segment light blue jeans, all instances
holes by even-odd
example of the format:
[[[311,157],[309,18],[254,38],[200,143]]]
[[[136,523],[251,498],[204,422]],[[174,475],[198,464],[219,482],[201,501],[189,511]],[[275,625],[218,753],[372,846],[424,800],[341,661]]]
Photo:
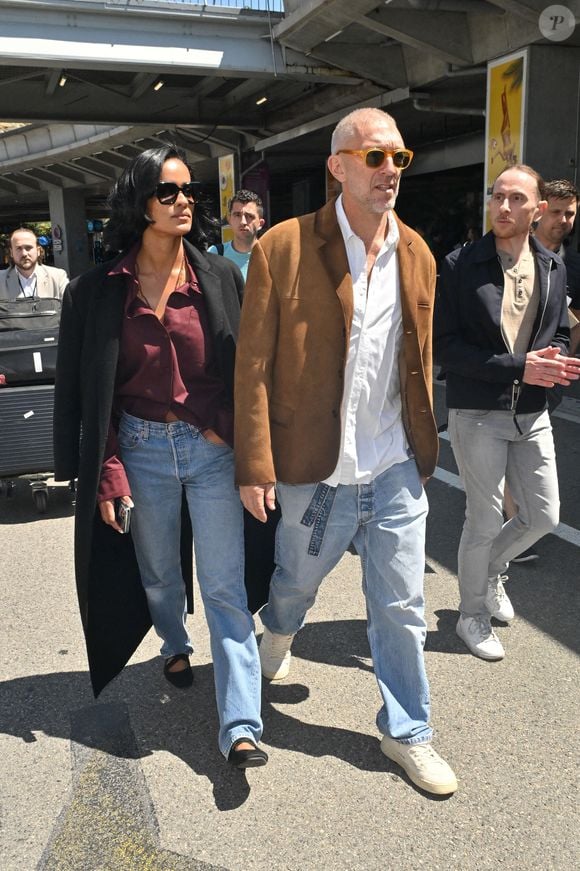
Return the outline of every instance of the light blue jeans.
[[[509,560],[526,550],[545,534],[552,532],[559,522],[559,493],[553,436],[548,411],[517,415],[518,431],[511,411],[450,409],[448,426],[451,443],[466,495],[466,514],[458,554],[458,574],[460,594],[460,610],[463,616],[488,616],[485,600],[489,579],[506,570]],[[506,479],[518,509],[517,515],[504,524],[502,515],[504,486]]]
[[[413,459],[389,468],[369,484],[331,486],[324,484],[290,485],[277,483],[276,490],[282,513],[276,540],[276,567],[271,583],[269,603],[261,612],[262,621],[272,633],[293,635],[302,627],[307,611],[313,604],[320,584],[353,542],[362,560],[363,584],[367,607],[367,631],[375,672],[383,702],[377,717],[379,731],[406,744],[426,743],[432,736],[429,720],[429,689],[424,663],[423,649],[426,636],[423,590],[425,560],[424,545],[428,503]]]
[[[233,452],[229,447],[212,444],[205,439],[198,429],[184,422],[156,423],[123,414],[119,429],[120,454],[130,484],[134,503],[131,530],[143,584],[155,630],[163,640],[162,656],[193,652],[186,626],[186,597],[180,559],[180,540],[182,491],[185,490],[193,531],[197,575],[210,634],[217,705],[220,724],[219,747],[226,758],[234,741],[246,736],[257,742],[262,734],[261,707],[261,675],[253,619],[248,610],[244,582],[243,514],[239,496],[234,486]]]

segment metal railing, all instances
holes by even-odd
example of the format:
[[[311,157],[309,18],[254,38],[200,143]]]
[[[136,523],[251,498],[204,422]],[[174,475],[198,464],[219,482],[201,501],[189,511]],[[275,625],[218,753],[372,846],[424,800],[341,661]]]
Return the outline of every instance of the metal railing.
[[[179,5],[184,6],[199,7],[217,11],[221,8],[238,9],[246,9],[257,11],[284,13],[284,0],[105,0],[105,5],[130,8]]]

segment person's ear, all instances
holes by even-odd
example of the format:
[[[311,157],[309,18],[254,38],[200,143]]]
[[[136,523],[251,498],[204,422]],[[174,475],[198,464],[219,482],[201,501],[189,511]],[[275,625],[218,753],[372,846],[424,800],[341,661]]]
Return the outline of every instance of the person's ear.
[[[328,157],[327,162],[327,166],[330,172],[338,181],[342,182],[345,177],[342,161],[340,155],[334,154]]]
[[[533,221],[537,223],[548,208],[548,204],[547,200],[542,200],[538,202],[536,210]]]

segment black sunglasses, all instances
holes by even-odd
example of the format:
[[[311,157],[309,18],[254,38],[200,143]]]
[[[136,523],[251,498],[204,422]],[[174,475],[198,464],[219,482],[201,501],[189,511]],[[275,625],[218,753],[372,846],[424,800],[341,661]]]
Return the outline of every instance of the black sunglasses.
[[[186,200],[190,203],[196,203],[196,194],[197,184],[194,182],[188,182],[180,186],[173,182],[159,182],[157,185],[153,194],[162,205],[171,205],[175,203],[180,192],[185,196]]]

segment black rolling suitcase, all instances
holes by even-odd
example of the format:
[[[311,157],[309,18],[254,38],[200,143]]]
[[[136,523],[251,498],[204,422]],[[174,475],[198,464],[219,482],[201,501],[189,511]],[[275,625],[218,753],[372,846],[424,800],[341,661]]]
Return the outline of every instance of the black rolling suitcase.
[[[0,388],[0,477],[15,477],[19,475],[50,471],[53,467],[53,428],[54,384],[9,388]]]
[[[49,491],[46,481],[54,467],[53,450],[53,428],[54,384],[21,387],[0,387],[0,494],[8,496],[12,494],[15,478],[23,476],[29,479],[33,501],[39,513],[45,513],[48,507]]]
[[[0,382],[8,386],[19,386],[54,382],[55,376],[61,304],[60,299],[31,297],[12,300],[0,300]]]
[[[48,486],[46,482],[54,468],[52,423],[54,402],[54,386],[61,305],[60,299],[31,297],[12,300],[0,299],[0,493],[11,495],[15,478],[23,476],[29,479],[33,499],[39,513],[45,513],[48,505]]]

